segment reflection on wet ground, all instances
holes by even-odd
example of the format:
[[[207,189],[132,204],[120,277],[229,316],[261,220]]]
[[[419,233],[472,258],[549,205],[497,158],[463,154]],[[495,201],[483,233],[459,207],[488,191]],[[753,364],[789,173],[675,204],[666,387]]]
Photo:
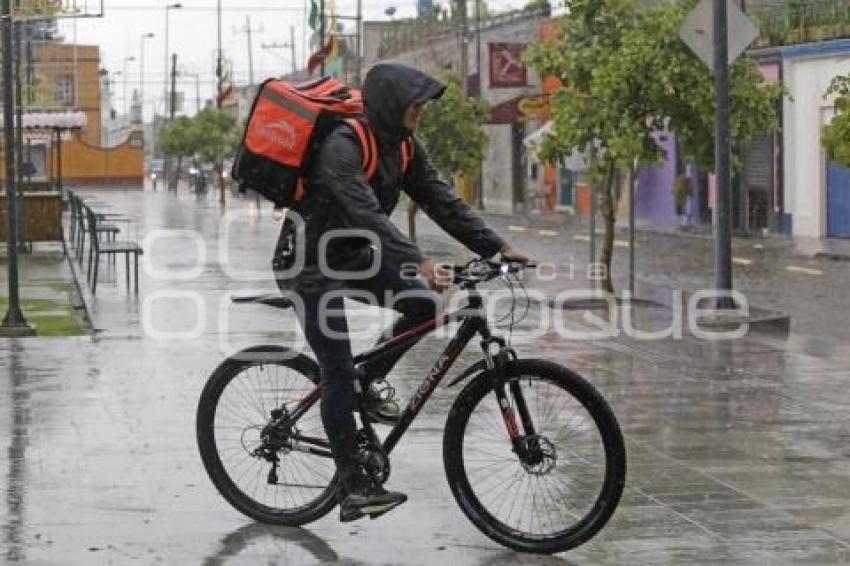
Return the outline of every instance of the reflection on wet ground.
[[[219,213],[162,195],[124,195],[115,198],[147,226],[193,227],[208,238],[205,268],[195,280],[160,281],[145,274],[140,303],[129,302],[118,287],[112,294],[108,283],[98,290],[98,323],[104,330],[96,340],[85,337],[0,341],[0,445],[2,562],[13,564],[309,564],[313,563],[372,564],[847,564],[850,560],[850,399],[845,382],[850,371],[850,347],[832,340],[796,334],[786,343],[750,337],[731,343],[709,343],[692,338],[644,342],[622,337],[589,342],[565,340],[553,331],[515,342],[521,355],[548,358],[568,366],[592,381],[613,405],[627,438],[630,474],[622,504],[609,526],[587,545],[558,557],[523,557],[497,546],[471,526],[454,503],[444,479],[441,430],[456,391],[441,388],[393,455],[392,486],[408,493],[411,501],[381,520],[339,524],[335,513],[301,530],[252,524],[225,503],[209,482],[198,456],[194,436],[194,411],[204,380],[229,349],[260,342],[290,342],[296,336],[293,316],[260,306],[231,307],[223,299],[227,291],[251,287],[272,288],[271,281],[241,282],[228,279],[218,257]],[[265,269],[275,230],[269,218],[236,224],[231,232],[240,268]],[[446,341],[431,336],[402,361],[391,379],[404,398],[414,390]],[[155,259],[163,265],[190,265],[195,243],[168,245]],[[152,292],[195,290],[207,313],[201,326],[194,318],[197,305],[183,296],[161,297],[151,306]],[[355,348],[363,348],[374,340],[367,327],[375,320],[362,314],[354,319]],[[145,316],[156,329],[201,327],[195,336],[155,336],[139,327]],[[637,316],[644,329],[664,325],[665,314],[643,309]],[[450,376],[478,359],[470,347]],[[569,313],[571,325],[587,325],[579,313]],[[532,310],[525,325],[541,314]]]

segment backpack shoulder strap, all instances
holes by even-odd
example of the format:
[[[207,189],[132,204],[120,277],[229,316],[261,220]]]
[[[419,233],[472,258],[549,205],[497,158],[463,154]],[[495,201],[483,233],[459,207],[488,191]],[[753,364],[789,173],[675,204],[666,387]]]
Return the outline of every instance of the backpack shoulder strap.
[[[412,137],[407,137],[401,141],[401,165],[402,175],[406,174],[414,156],[414,151],[415,145]]]
[[[349,118],[344,120],[354,131],[357,136],[361,146],[363,155],[363,170],[368,180],[372,180],[376,172],[378,163],[378,157],[377,144],[374,135],[368,127],[359,120],[355,118]]]

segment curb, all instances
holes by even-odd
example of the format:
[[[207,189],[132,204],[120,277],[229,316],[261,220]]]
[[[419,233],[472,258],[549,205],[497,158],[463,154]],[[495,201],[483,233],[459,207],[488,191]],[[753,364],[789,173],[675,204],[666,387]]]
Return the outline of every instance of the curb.
[[[817,252],[812,256],[817,259],[824,259],[834,261],[850,261],[850,253],[828,252]]]
[[[751,307],[749,316],[741,316],[736,314],[718,315],[710,318],[704,317],[699,320],[701,326],[719,330],[734,330],[746,323],[750,332],[756,332],[786,338],[790,335],[790,315],[783,311],[774,311]]]
[[[75,308],[80,308],[83,312],[83,320],[90,335],[94,337],[96,334],[93,315],[93,309],[88,297],[81,284],[82,275],[78,265],[70,252],[70,244],[66,243],[66,251],[65,256],[75,284],[77,298],[79,305],[75,305]]]

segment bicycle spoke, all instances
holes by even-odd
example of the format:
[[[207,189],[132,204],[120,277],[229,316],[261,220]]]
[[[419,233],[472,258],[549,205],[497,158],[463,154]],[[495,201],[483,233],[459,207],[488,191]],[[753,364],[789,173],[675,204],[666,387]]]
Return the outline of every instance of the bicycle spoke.
[[[589,412],[577,399],[558,385],[538,378],[521,376],[516,379],[517,395],[511,390],[508,400],[516,418],[520,418],[517,402],[519,394],[524,399],[535,433],[533,442],[526,438],[523,426],[520,431],[527,447],[538,459],[524,463],[509,441],[499,406],[489,394],[480,400],[473,410],[467,422],[462,447],[464,465],[468,479],[478,501],[491,516],[508,527],[536,536],[554,536],[569,529],[583,518],[593,506],[601,490],[605,472],[605,452],[601,437]]]
[[[264,363],[248,366],[230,380],[218,399],[214,416],[213,428],[219,460],[233,483],[246,497],[259,504],[278,509],[297,509],[308,505],[326,492],[334,476],[335,466],[331,459],[282,447],[277,453],[277,482],[269,483],[268,479],[274,463],[254,454],[255,450],[263,448],[265,442],[260,436],[261,430],[271,422],[272,409],[291,410],[315,389],[315,384],[299,372],[279,363]],[[294,424],[298,433],[317,438],[325,437],[317,403]]]

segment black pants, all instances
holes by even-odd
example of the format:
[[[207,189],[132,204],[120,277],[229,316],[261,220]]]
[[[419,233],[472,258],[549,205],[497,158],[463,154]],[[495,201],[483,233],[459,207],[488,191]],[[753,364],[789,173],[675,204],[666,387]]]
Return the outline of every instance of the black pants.
[[[303,309],[298,309],[299,319],[307,341],[315,354],[321,370],[322,389],[321,402],[321,417],[339,471],[348,469],[353,463],[356,455],[356,427],[353,413],[356,401],[355,384],[356,376],[342,296],[365,302],[364,293],[371,295],[369,302],[398,311],[402,316],[379,338],[379,343],[403,332],[437,315],[442,309],[440,296],[428,289],[419,278],[403,278],[395,267],[384,265],[375,276],[370,279],[346,282],[341,290],[338,282],[329,283],[326,287],[319,286],[299,293],[303,303]],[[382,369],[385,374],[407,349],[396,353]]]

